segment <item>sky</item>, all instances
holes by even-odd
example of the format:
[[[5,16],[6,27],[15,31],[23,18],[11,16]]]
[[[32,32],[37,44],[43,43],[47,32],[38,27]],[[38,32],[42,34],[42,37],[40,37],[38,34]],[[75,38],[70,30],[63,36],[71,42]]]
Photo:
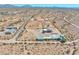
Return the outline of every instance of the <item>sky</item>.
[[[74,8],[79,8],[79,4],[30,4],[33,6],[38,7],[42,7],[40,6],[45,7],[61,7]],[[16,6],[22,6],[26,4],[24,4],[16,4]]]

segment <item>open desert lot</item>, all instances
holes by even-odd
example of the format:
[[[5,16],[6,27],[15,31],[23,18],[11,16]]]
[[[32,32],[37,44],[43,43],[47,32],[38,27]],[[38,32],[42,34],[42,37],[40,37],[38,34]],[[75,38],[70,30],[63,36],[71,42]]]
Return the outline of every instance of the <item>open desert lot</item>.
[[[0,54],[3,55],[79,55],[79,9],[73,8],[72,9],[66,8],[68,9],[64,8],[0,8]]]

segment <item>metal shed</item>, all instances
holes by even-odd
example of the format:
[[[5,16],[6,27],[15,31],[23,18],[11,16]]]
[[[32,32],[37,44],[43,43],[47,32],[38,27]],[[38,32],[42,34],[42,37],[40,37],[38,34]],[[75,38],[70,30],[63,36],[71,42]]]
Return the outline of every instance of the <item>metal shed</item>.
[[[37,34],[36,39],[37,41],[50,40],[54,40],[61,41],[61,42],[65,41],[64,35],[60,35],[60,34],[55,33],[53,34],[48,35],[50,34],[48,34],[44,35],[46,34],[38,35]]]

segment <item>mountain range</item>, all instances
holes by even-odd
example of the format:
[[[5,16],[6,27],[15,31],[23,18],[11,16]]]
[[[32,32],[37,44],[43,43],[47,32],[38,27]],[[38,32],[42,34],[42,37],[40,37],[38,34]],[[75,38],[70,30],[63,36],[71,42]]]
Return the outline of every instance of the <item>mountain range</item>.
[[[79,5],[75,5],[77,6],[75,7],[73,4],[74,7],[70,7],[73,5],[62,5],[61,4],[57,5],[51,5],[49,4],[50,5],[45,4],[47,5],[41,4],[42,5],[36,4],[38,5],[33,4],[35,5],[31,4],[20,4],[22,6],[19,6],[19,4],[4,4],[0,4],[0,8],[75,8],[79,8]]]
[[[0,8],[27,8],[31,7],[33,6],[29,5],[18,6],[10,4],[0,4]]]

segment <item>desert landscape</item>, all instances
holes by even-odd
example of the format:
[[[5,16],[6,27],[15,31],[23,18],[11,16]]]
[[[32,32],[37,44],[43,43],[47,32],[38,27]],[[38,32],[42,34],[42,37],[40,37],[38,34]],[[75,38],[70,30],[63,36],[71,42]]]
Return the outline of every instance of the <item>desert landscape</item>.
[[[0,8],[0,55],[79,55],[79,17],[78,19],[79,15],[79,9],[59,8]]]

